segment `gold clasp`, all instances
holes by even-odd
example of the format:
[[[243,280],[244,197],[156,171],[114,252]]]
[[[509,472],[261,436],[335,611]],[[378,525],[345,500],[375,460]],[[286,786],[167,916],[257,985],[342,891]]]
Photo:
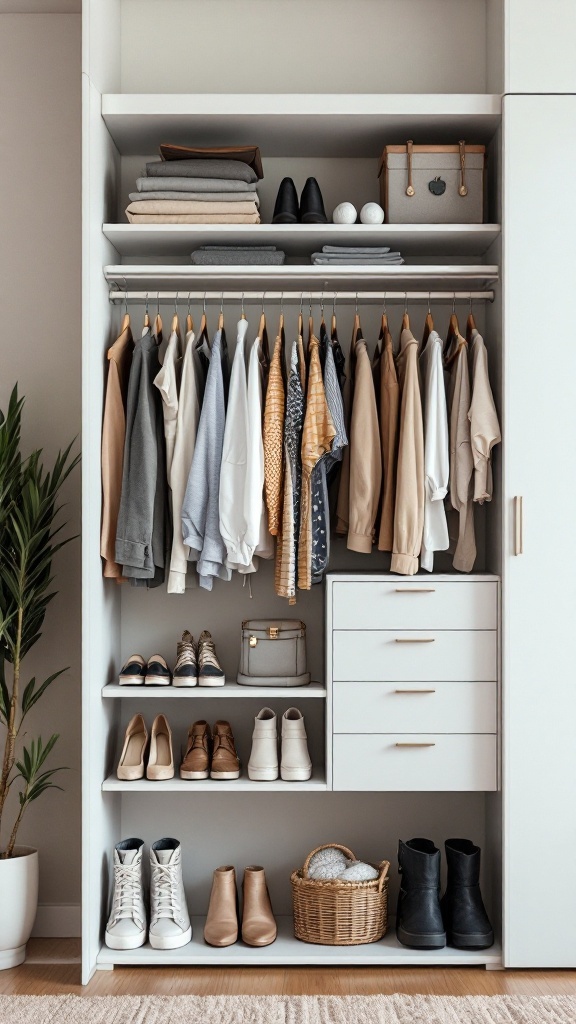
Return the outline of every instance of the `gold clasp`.
[[[269,639],[278,639],[279,633],[279,627],[276,627],[272,626],[268,628]]]

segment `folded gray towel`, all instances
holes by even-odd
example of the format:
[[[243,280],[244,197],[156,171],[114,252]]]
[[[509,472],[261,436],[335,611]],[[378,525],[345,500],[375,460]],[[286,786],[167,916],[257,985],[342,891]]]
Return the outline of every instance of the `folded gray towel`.
[[[272,252],[260,251],[212,252],[197,250],[191,254],[192,263],[196,265],[213,266],[237,266],[260,265],[282,265],[285,261],[285,253],[280,251]]]
[[[204,192],[244,192],[256,193],[257,184],[234,179],[220,178],[191,177],[177,176],[174,172],[173,176],[139,177],[136,181],[136,187],[138,191],[174,191],[183,192],[187,191]]]
[[[265,246],[255,245],[205,245],[200,247],[197,251],[228,252],[238,252],[253,251],[264,252],[279,251],[276,246],[270,245]]]
[[[259,199],[256,192],[239,191],[235,192],[198,192],[184,191],[180,192],[174,191],[144,191],[129,194],[130,202],[149,201],[155,200],[211,202],[243,202],[250,201],[259,206]]]
[[[311,258],[315,259],[329,260],[335,262],[345,262],[352,258],[363,258],[361,259],[376,258],[382,260],[393,260],[401,257],[401,253],[397,251],[393,252],[388,251],[386,254],[373,253],[367,254],[342,254],[319,252],[313,252]]]
[[[400,265],[404,263],[404,259],[400,257],[396,257],[392,259],[388,259],[384,257],[365,257],[351,256],[345,259],[336,259],[326,256],[325,258],[319,257],[312,257],[311,261],[313,265],[327,265],[344,267],[350,265],[364,265],[368,266],[373,265]]]
[[[371,255],[382,255],[390,253],[390,247],[379,247],[375,246],[363,247],[352,247],[325,245],[321,248],[323,253],[340,254],[347,254],[360,255],[364,254]]]
[[[181,176],[201,178],[218,178],[234,180],[241,180],[249,183],[258,181],[257,173],[247,164],[242,161],[222,159],[189,159],[173,161],[154,161],[146,164],[146,172],[149,177],[157,176],[168,177]]]

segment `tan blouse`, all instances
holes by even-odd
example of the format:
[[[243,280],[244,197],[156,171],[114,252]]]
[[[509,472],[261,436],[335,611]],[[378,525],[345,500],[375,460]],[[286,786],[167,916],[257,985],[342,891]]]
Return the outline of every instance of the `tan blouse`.
[[[115,547],[117,523],[120,504],[126,422],[126,399],[133,347],[133,342],[129,316],[125,315],[119,337],[109,349],[107,354],[109,365],[106,389],[102,435],[102,489],[103,495],[101,537],[101,556],[103,560],[103,576],[123,581],[122,568],[115,560]]]
[[[394,534],[394,511],[396,491],[396,471],[398,440],[400,397],[398,381],[394,359],[392,337],[386,328],[383,343],[383,349],[380,361],[380,424],[382,463],[382,490],[381,513],[378,547],[380,551],[392,551]]]
[[[421,549],[424,519],[424,441],[422,408],[418,367],[418,343],[409,329],[403,329],[401,336],[400,350],[397,361],[400,396],[400,416],[394,520],[394,538],[391,571],[406,575],[414,575],[418,570],[418,558]]]

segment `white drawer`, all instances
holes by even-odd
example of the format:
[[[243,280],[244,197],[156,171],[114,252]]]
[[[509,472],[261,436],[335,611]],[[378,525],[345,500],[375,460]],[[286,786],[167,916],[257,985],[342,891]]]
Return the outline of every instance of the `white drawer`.
[[[497,733],[497,684],[493,682],[468,682],[442,681],[432,683],[362,682],[348,682],[338,681],[333,684],[333,728],[335,733]]]
[[[333,738],[333,790],[341,791],[492,791],[497,789],[497,737],[492,735],[451,735],[429,734],[347,735],[339,734]],[[426,744],[422,746],[402,746],[415,743]]]
[[[333,649],[333,679],[349,681],[492,681],[497,679],[497,631],[434,631],[421,629],[417,631],[385,630],[335,630],[332,637]]]
[[[383,582],[371,581],[356,582],[336,581],[333,585],[333,629],[496,629],[498,610],[498,584],[494,581],[480,582],[470,581],[438,582],[421,577],[406,581],[400,578]]]

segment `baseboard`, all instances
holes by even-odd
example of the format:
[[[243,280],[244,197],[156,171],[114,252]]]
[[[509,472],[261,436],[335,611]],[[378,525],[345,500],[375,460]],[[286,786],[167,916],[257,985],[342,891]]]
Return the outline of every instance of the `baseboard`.
[[[77,937],[81,935],[81,904],[39,904],[32,935],[36,937],[51,937],[60,938]]]

